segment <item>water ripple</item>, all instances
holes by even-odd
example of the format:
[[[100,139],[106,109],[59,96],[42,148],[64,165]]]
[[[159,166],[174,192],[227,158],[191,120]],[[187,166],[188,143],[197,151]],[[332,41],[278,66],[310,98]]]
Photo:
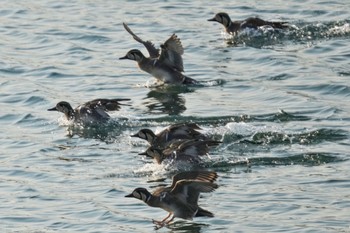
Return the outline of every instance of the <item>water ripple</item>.
[[[201,132],[214,139],[222,141],[201,164],[195,164],[194,168],[218,172],[218,188],[215,192],[203,194],[199,200],[200,206],[215,213],[215,218],[196,218],[190,222],[177,219],[168,228],[175,232],[292,232],[347,231],[349,227],[349,153],[350,123],[349,80],[350,36],[348,2],[339,0],[325,1],[260,1],[258,10],[256,2],[242,1],[229,5],[224,1],[190,1],[184,2],[154,1],[16,1],[2,0],[1,4],[0,81],[0,219],[2,232],[150,232],[153,228],[152,219],[159,219],[167,213],[160,209],[153,209],[138,200],[123,197],[137,187],[155,188],[171,183],[171,177],[179,171],[194,169],[180,164],[158,164],[137,154],[147,148],[147,142],[129,136],[144,127],[157,131],[174,123],[195,122],[202,128]],[[120,62],[117,58],[134,48],[146,53],[145,47],[132,39],[123,27],[121,22],[128,22],[142,39],[152,41],[157,47],[174,33],[178,35],[185,50],[183,57],[186,74],[200,82],[197,86],[153,86],[154,78],[139,69],[134,62]],[[74,106],[96,98],[131,98],[130,105],[110,115],[114,118],[106,124],[85,126],[68,124],[59,113],[53,114],[46,110],[61,100],[68,100]],[[244,31],[235,38],[227,38],[219,33],[223,26],[205,21],[219,11],[226,11],[236,20],[258,15],[262,19],[288,21],[293,27],[284,31],[265,28],[255,31]]]

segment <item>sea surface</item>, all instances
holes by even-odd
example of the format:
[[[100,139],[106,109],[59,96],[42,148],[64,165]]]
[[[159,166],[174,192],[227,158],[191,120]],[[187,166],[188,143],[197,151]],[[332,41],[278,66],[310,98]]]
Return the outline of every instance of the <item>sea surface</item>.
[[[195,218],[191,221],[179,219],[156,232],[350,232],[350,1],[338,0],[200,1],[122,1],[102,0],[22,1],[2,0],[0,13],[0,232],[155,232],[152,219],[162,219],[168,214],[164,210],[150,207],[139,200],[123,197],[137,187],[144,187],[150,190],[164,184],[170,184],[172,175],[182,170],[203,169],[217,172],[219,188],[214,192],[201,195],[199,205],[214,213],[215,218]],[[159,165],[140,155],[148,146],[145,140],[129,137],[144,127],[158,132],[169,125],[182,122],[195,122],[202,128],[201,132],[223,143],[211,150],[204,163],[195,168],[166,164]],[[131,49],[139,49],[147,56],[147,50],[124,30],[121,22],[126,22],[140,38],[151,41],[158,47],[174,33],[180,38],[185,51],[183,58],[186,75],[199,81],[199,85],[185,86],[155,86],[153,77],[139,69],[133,60],[118,60]],[[74,107],[97,98],[131,98],[119,111],[111,112],[112,120],[105,125],[85,126],[72,125],[64,119],[62,113],[46,111],[62,100],[70,102]],[[283,31],[261,28],[256,31],[243,31],[234,37],[226,35],[221,24],[206,21],[220,11],[227,12],[236,21],[255,15],[267,20],[288,22],[292,28]]]

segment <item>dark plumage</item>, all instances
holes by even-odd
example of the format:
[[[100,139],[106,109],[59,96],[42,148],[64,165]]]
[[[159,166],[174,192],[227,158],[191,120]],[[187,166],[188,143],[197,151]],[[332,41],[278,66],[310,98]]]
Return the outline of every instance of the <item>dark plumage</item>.
[[[119,110],[121,105],[126,105],[118,102],[122,101],[128,101],[131,99],[96,99],[85,103],[79,106],[74,109],[71,106],[68,102],[64,101],[57,103],[55,107],[48,109],[48,111],[58,111],[64,113],[67,120],[71,120],[77,123],[88,123],[101,122],[105,122],[111,118],[107,113],[107,111],[115,111]]]
[[[137,62],[140,69],[150,74],[158,80],[164,83],[171,84],[193,84],[197,83],[197,81],[182,74],[184,70],[182,56],[184,52],[180,39],[174,34],[167,40],[161,46],[161,53],[158,48],[157,50],[152,42],[143,40],[131,31],[127,24],[123,23],[123,25],[127,32],[132,35],[135,40],[145,46],[149,53],[150,57],[144,56],[140,50],[134,49],[130,50],[124,57],[120,57],[119,59],[125,59],[134,60]]]
[[[202,156],[208,155],[210,147],[217,146],[222,142],[211,140],[176,140],[163,149],[155,148],[151,146],[144,152],[139,155],[145,155],[154,159],[155,159],[158,164],[161,164],[164,160],[179,161],[184,161],[192,163],[199,163]]]
[[[167,128],[156,134],[152,130],[148,129],[143,129],[139,130],[136,134],[130,136],[137,137],[142,139],[147,140],[150,145],[155,148],[164,148],[170,143],[174,140],[183,139],[195,139],[200,140],[198,139],[204,140],[209,139],[205,135],[199,132],[201,129],[197,124],[193,123],[181,123],[177,124],[174,124],[167,127]]]
[[[171,222],[176,217],[190,220],[194,217],[204,216],[211,217],[215,216],[210,212],[198,206],[199,193],[204,192],[211,192],[218,188],[218,184],[214,183],[218,177],[217,173],[208,171],[191,171],[189,172],[183,172],[178,174],[173,177],[172,185],[168,187],[163,187],[159,188],[152,193],[150,193],[146,188],[137,188],[131,193],[124,197],[133,197],[141,200],[151,207],[159,207],[169,212],[168,216],[161,221],[152,220],[156,224],[160,227],[159,228]]]
[[[231,34],[235,34],[241,30],[248,28],[257,29],[258,27],[265,26],[270,26],[276,29],[284,29],[289,27],[286,22],[274,22],[266,21],[256,17],[251,17],[244,20],[238,21],[232,21],[228,14],[223,12],[219,13],[218,13],[214,16],[215,17],[207,20],[209,21],[213,21],[221,23],[225,28],[226,32]]]

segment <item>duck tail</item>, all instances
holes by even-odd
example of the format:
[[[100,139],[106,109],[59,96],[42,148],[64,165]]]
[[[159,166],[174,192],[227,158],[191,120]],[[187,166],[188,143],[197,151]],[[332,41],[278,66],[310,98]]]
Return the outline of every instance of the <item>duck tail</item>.
[[[187,76],[184,76],[183,83],[184,84],[198,84],[198,81]]]
[[[209,211],[206,210],[201,208],[202,207],[198,207],[198,210],[195,216],[196,217],[214,217],[214,214]]]
[[[271,22],[271,26],[275,28],[282,29],[290,28],[289,27],[288,22]]]

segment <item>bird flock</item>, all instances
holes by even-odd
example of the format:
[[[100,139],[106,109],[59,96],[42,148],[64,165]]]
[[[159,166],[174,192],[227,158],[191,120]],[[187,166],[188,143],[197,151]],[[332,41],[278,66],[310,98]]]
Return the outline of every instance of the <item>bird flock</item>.
[[[171,185],[167,187],[161,187],[150,193],[146,188],[137,188],[124,197],[132,197],[141,200],[151,207],[161,208],[169,213],[162,221],[152,220],[158,229],[172,222],[175,217],[191,220],[195,217],[205,216],[214,217],[213,213],[198,206],[199,194],[212,192],[219,187],[215,182],[218,177],[217,172],[198,170],[181,172],[173,176]],[[149,129],[142,129],[130,137],[135,137],[148,141],[149,147],[140,154],[152,159],[158,164],[174,162],[184,162],[188,164],[199,164],[204,156],[207,156],[211,148],[218,146],[221,142],[209,138],[200,132],[201,128],[196,123],[178,123],[170,126],[157,134]],[[135,60],[140,69],[152,75],[157,81],[157,85],[195,85],[200,82],[185,75],[182,57],[184,50],[180,40],[177,35],[173,34],[157,49],[152,42],[143,40],[132,31],[127,24],[123,23],[125,30],[138,42],[144,45],[149,54],[149,58],[142,54],[140,50],[132,49],[119,59]],[[58,111],[64,113],[66,119],[75,124],[106,123],[110,118],[107,112],[119,110],[121,106],[129,106],[124,102],[131,99],[95,99],[74,108],[66,101],[61,101],[47,111]],[[256,29],[263,26],[267,26],[277,30],[282,30],[289,27],[287,22],[272,22],[263,20],[259,18],[249,18],[239,21],[232,21],[227,13],[222,12],[207,20],[217,22],[223,25],[227,33],[234,35],[247,28]]]

